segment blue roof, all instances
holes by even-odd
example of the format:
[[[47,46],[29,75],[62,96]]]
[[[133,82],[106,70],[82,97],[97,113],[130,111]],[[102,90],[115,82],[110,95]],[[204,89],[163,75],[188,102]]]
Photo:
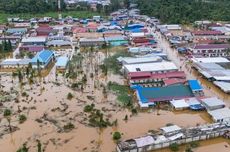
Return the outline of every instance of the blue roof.
[[[37,63],[37,61],[44,63],[47,63],[52,56],[54,55],[53,51],[48,50],[44,50],[40,52],[36,54],[37,55],[33,58],[32,58],[31,62],[33,63]]]
[[[56,66],[60,66],[65,67],[67,64],[69,59],[67,58],[69,57],[62,56],[58,58],[57,61]]]
[[[203,89],[198,81],[199,80],[188,80],[189,85],[192,91],[202,91]]]

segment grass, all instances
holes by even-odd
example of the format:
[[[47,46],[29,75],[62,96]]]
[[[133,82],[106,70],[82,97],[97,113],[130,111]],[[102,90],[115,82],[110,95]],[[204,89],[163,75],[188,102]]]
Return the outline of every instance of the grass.
[[[117,95],[117,99],[120,103],[122,106],[127,107],[131,107],[133,106],[132,101],[132,96],[128,94],[130,91],[129,87],[125,85],[121,85],[114,82],[109,82],[108,85],[108,89],[116,93]]]
[[[40,13],[33,14],[31,13],[27,13],[13,14],[9,14],[0,12],[0,23],[5,23],[7,22],[7,18],[10,17],[19,17],[23,19],[37,18],[40,17],[47,17],[58,18],[58,12],[54,12]],[[96,12],[84,11],[66,11],[62,12],[62,17],[73,16],[71,17],[78,18],[91,18],[92,16],[101,15],[99,16],[103,16],[105,15]]]

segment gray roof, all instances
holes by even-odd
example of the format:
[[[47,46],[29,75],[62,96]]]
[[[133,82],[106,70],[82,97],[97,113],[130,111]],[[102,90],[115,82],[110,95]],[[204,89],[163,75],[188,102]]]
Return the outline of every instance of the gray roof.
[[[9,65],[13,66],[18,65],[28,65],[31,60],[32,59],[7,59],[3,61],[0,63],[1,66],[5,66]]]
[[[211,97],[209,98],[201,99],[202,102],[206,104],[205,105],[209,106],[208,107],[223,106],[226,104],[221,100],[216,97]]]

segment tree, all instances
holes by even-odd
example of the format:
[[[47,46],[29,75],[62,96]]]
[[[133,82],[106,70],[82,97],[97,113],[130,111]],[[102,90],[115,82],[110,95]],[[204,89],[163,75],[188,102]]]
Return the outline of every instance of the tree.
[[[37,152],[42,152],[42,148],[41,145],[42,147],[40,140],[37,140]]]
[[[18,149],[17,152],[28,152],[29,148],[27,148],[25,143],[24,143],[22,148]]]
[[[117,131],[113,133],[113,140],[118,141],[120,138],[121,140],[121,133]]]
[[[27,117],[23,114],[21,115],[19,115],[19,122],[20,124],[25,122],[27,119]]]
[[[102,4],[98,4],[96,5],[97,11],[97,12],[101,13],[103,9],[103,8]]]
[[[4,112],[3,116],[7,119],[8,123],[9,131],[12,132],[11,121],[11,117],[12,113],[10,109],[5,109]]]

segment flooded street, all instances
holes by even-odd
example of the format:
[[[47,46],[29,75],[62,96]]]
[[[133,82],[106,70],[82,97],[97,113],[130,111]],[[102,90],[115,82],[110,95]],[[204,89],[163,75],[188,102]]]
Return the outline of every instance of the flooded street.
[[[10,92],[14,90],[18,92],[14,100],[4,102],[1,108],[1,112],[6,108],[12,109],[11,125],[19,128],[12,133],[5,134],[1,136],[0,145],[2,147],[0,151],[7,152],[16,152],[25,142],[31,151],[36,151],[38,139],[42,143],[42,147],[48,152],[71,152],[75,151],[84,152],[114,152],[116,144],[112,138],[112,132],[117,131],[122,132],[122,139],[128,139],[144,135],[151,130],[156,130],[170,123],[178,125],[182,127],[189,127],[212,122],[210,118],[206,112],[192,112],[188,110],[179,112],[174,112],[163,110],[150,109],[144,112],[140,112],[135,116],[128,110],[119,106],[115,93],[108,91],[105,98],[103,91],[103,86],[106,86],[109,81],[124,84],[125,80],[122,76],[113,74],[111,71],[105,77],[98,66],[103,62],[106,53],[100,52],[89,53],[83,52],[83,57],[82,66],[77,70],[83,70],[82,74],[77,75],[76,80],[67,79],[60,74],[56,77],[55,66],[45,78],[36,78],[33,84],[29,84],[26,78],[23,79],[24,85],[19,84],[17,77],[13,78],[11,74],[1,74],[1,80],[2,90],[6,92]],[[117,126],[111,126],[101,129],[89,126],[87,115],[84,111],[84,106],[94,103],[96,108],[102,110],[106,118],[111,122],[117,120]],[[230,151],[224,146],[228,146],[228,140],[219,139],[203,142],[201,142],[201,146],[195,150],[201,152],[201,151],[216,152],[216,149],[221,149],[221,152]],[[75,82],[86,74],[87,81],[82,90],[74,90],[69,86],[69,82]],[[214,88],[205,80],[199,78],[205,89],[205,94],[210,96],[218,94],[218,89]],[[178,66],[183,63],[178,61],[177,55],[174,50],[169,56]],[[18,114],[25,114],[28,118],[23,124],[18,124]],[[7,121],[1,114],[1,132],[8,127]],[[189,73],[187,68],[183,64],[183,68],[189,78],[197,78],[196,72]],[[74,129],[68,132],[63,130],[64,126],[69,123],[74,124]],[[68,92],[74,96],[71,100],[67,99]],[[222,97],[229,101],[229,96],[227,95]],[[166,152],[170,150],[163,149],[158,152]],[[129,120],[123,120],[127,114]],[[162,44],[166,45],[164,39]],[[206,89],[210,87],[215,89]],[[221,93],[219,92],[220,98]]]

